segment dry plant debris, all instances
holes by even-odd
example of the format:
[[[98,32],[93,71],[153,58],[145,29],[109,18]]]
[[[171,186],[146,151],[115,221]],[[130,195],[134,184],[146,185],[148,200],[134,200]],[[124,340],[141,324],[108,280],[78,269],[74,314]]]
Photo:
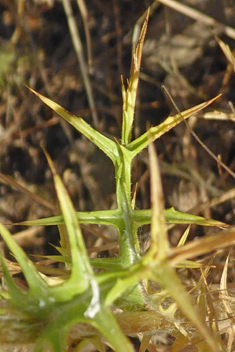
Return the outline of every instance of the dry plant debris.
[[[234,177],[221,166],[224,162],[232,172],[235,166],[234,151],[234,95],[234,8],[229,1],[181,1],[184,9],[199,11],[198,19],[168,5],[177,5],[177,1],[143,2],[115,0],[111,2],[94,0],[87,2],[85,12],[81,12],[83,2],[69,1],[72,6],[74,19],[81,35],[81,43],[85,58],[85,62],[95,105],[89,103],[90,96],[83,82],[84,69],[78,65],[62,1],[50,1],[22,0],[16,1],[0,0],[0,147],[1,173],[0,192],[1,196],[0,209],[1,222],[7,224],[17,241],[31,257],[40,270],[48,265],[44,275],[50,275],[56,267],[61,276],[65,275],[63,265],[43,257],[58,253],[48,242],[58,246],[58,234],[55,228],[43,227],[29,229],[15,224],[21,222],[55,215],[57,204],[52,177],[40,145],[45,146],[66,186],[76,210],[83,211],[115,208],[116,204],[112,165],[100,151],[49,110],[25,88],[25,84],[60,104],[75,115],[83,116],[85,120],[107,136],[114,135],[118,140],[121,130],[121,109],[122,105],[120,75],[128,78],[131,55],[131,44],[133,29],[150,5],[153,9],[143,50],[144,51],[133,133],[136,138],[146,131],[146,125],[156,126],[169,115],[177,113],[166,95],[162,92],[161,85],[165,85],[181,111],[211,99],[220,93],[224,94],[213,105],[189,118],[189,126],[221,162],[213,160],[194,138],[183,122],[155,142],[161,170],[166,207],[214,219],[234,226]],[[234,305],[233,301],[234,283],[234,247],[224,251],[221,243],[210,239],[214,229],[193,225],[185,237],[191,243],[176,248],[174,256],[185,256],[185,250],[192,259],[196,253],[200,256],[201,269],[189,268],[177,268],[183,284],[191,294],[194,302],[208,321],[209,325],[222,334],[226,351],[234,351]],[[116,256],[118,252],[117,234],[113,228],[105,226],[84,225],[83,232],[86,244],[94,260],[98,257]],[[147,152],[143,151],[133,162],[132,186],[137,210],[150,207],[149,161]],[[122,314],[117,319],[125,334],[143,333],[147,330],[162,329],[149,312]],[[170,336],[174,324],[169,323],[168,334],[162,333],[156,344],[142,339],[142,349],[181,351],[189,342],[182,329]],[[171,246],[176,247],[188,225],[177,224],[168,229]],[[10,272],[15,275],[20,272],[20,268],[5,246],[1,243]],[[189,350],[209,351],[203,341],[192,340]],[[149,230],[147,225],[140,230],[139,237],[145,248]],[[160,303],[173,312],[175,307],[166,294]],[[196,239],[207,236],[201,253]],[[138,331],[139,326],[134,326],[137,317],[145,322]],[[223,242],[229,241],[232,230],[228,230]],[[18,285],[25,286],[22,277],[18,274]],[[98,350],[100,342],[92,341]],[[204,254],[209,250],[216,250],[216,253]],[[219,302],[217,312],[214,308],[215,302]],[[77,334],[71,330],[71,340]],[[22,346],[29,352],[31,347]]]

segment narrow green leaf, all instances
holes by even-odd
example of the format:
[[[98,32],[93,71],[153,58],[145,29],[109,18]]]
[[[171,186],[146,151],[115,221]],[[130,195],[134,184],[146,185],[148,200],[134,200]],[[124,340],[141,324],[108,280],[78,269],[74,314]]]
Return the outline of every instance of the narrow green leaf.
[[[122,217],[121,213],[119,209],[115,209],[113,210],[103,210],[99,211],[83,212],[76,212],[77,221],[81,223],[97,224],[112,225],[117,227],[119,222],[122,221]],[[18,225],[33,226],[42,225],[46,226],[63,224],[64,223],[64,219],[63,215],[58,215],[60,216],[49,217],[36,220],[31,220],[18,223],[17,222]]]
[[[167,222],[171,223],[180,224],[193,224],[205,226],[225,227],[229,226],[228,225],[222,222],[215,220],[211,219],[207,219],[203,217],[195,215],[177,211],[173,208],[170,208],[165,210],[165,214]]]
[[[195,215],[177,211],[174,208],[164,209],[164,214],[168,223],[179,224],[192,224],[205,226],[226,227],[229,226],[222,222],[215,220],[211,219],[207,219],[203,217]],[[86,212],[76,212],[77,220],[81,223],[112,225],[119,228],[119,224],[122,219],[119,209],[115,209],[113,210],[96,211]],[[18,225],[31,226],[48,226],[55,225],[64,224],[64,218],[62,214],[58,216],[45,218],[34,220],[30,220],[18,223]],[[134,210],[132,214],[133,220],[139,227],[143,225],[151,223],[151,209],[145,209],[141,210]]]
[[[215,220],[211,219],[207,219],[203,217],[195,215],[177,211],[173,208],[169,208],[171,209],[165,209],[164,212],[165,217],[167,222],[169,223],[176,224],[192,224],[206,226],[225,227],[229,226],[228,225],[222,222]],[[133,218],[136,223],[140,226],[151,223],[151,209],[146,209],[142,210],[135,210],[133,213]]]
[[[154,127],[152,127],[145,133],[138,138],[136,139],[128,145],[128,150],[132,151],[133,157],[139,153],[152,141],[156,140],[175,126],[192,115],[193,114],[198,112],[206,107],[212,103],[219,97],[221,96],[221,94],[206,102],[202,103],[198,105],[173,116],[169,116],[166,120],[159,125]],[[151,135],[151,139],[149,139],[150,137]]]
[[[0,223],[0,232],[4,240],[11,251],[16,258],[21,267],[26,279],[30,289],[30,292],[34,295],[38,295],[43,294],[44,296],[44,293],[47,289],[47,285],[43,279],[40,276],[32,262],[30,261],[24,252],[18,245],[14,240],[9,231]]]
[[[47,152],[44,150],[51,169],[52,170],[55,186],[61,209],[64,217],[65,224],[67,229],[69,240],[71,255],[72,269],[71,276],[66,282],[65,288],[69,284],[73,283],[77,285],[77,292],[75,293],[81,292],[88,288],[89,284],[89,279],[93,274],[92,267],[90,266],[89,259],[83,239],[80,227],[77,220],[76,214],[71,201],[67,192],[60,177],[57,173],[55,169],[52,161]]]
[[[10,274],[3,257],[1,251],[0,252],[0,260],[3,273],[10,295],[12,302],[16,303],[23,302],[25,298],[25,293],[18,288]]]
[[[81,117],[78,117],[69,112],[65,109],[56,103],[42,95],[30,88],[29,89],[37,96],[47,105],[72,125],[98,147],[112,160],[115,165],[118,154],[117,145],[115,142],[101,134],[84,121]]]

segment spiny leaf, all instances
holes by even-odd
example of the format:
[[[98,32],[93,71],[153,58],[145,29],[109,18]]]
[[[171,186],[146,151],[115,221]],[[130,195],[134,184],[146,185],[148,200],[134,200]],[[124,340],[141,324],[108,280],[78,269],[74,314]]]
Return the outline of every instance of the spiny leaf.
[[[53,163],[47,152],[44,150],[47,159],[52,171],[57,194],[60,204],[61,209],[63,214],[68,234],[71,254],[72,267],[72,271],[71,276],[67,282],[67,286],[69,282],[77,284],[77,293],[82,291],[88,288],[90,276],[94,275],[93,274],[92,269],[89,262],[89,258],[86,249],[81,232],[72,203],[64,186],[62,181],[56,171]]]
[[[112,160],[115,165],[116,161],[116,157],[118,156],[117,146],[115,142],[101,134],[84,121],[81,117],[78,117],[69,112],[58,104],[46,97],[28,87],[33,93],[37,96],[47,105],[72,125],[98,147]]]
[[[191,108],[173,116],[169,116],[166,120],[159,125],[154,127],[151,127],[147,132],[136,139],[128,145],[128,149],[132,151],[133,157],[142,151],[150,142],[150,140],[153,141],[160,137],[182,121],[183,119],[187,119],[189,117],[193,114],[198,112],[206,107],[212,103],[222,95],[220,94],[214,98],[207,101]],[[151,135],[151,140],[150,138]]]
[[[102,210],[98,211],[82,212],[76,212],[76,216],[78,221],[81,223],[98,224],[111,225],[116,226],[119,221],[120,221],[122,217],[121,213],[119,209],[116,209],[112,210]],[[16,224],[21,225],[32,226],[33,224],[36,225],[41,225],[39,224],[46,226],[62,224],[64,223],[64,219],[63,215],[58,215],[60,216],[51,217],[35,220],[31,220],[18,223]]]
[[[228,226],[228,225],[222,222],[215,220],[211,219],[207,219],[203,217],[195,215],[177,211],[173,208],[169,208],[171,209],[166,209],[165,208],[164,213],[166,220],[166,222],[174,224],[193,224],[205,226],[209,226],[224,227]],[[133,216],[134,220],[138,225],[139,226],[152,223],[151,222],[151,209],[147,209],[143,210],[136,210],[133,212]]]
[[[229,225],[222,222],[215,220],[211,219],[207,219],[203,217],[195,215],[177,211],[173,208],[163,210],[167,223],[184,224],[193,224],[205,226],[225,227]],[[99,224],[118,226],[118,224],[121,219],[121,214],[118,208],[113,210],[98,211],[84,212],[76,212],[77,219],[80,223]],[[62,214],[58,216],[51,217],[34,220],[30,220],[18,223],[18,225],[33,226],[37,226],[42,225],[46,226],[64,224],[64,219]],[[133,210],[133,218],[136,224],[140,226],[151,223],[151,209],[145,209],[141,210]]]
[[[31,294],[36,296],[41,294],[44,295],[46,288],[47,290],[47,285],[43,279],[40,276],[32,262],[30,261],[22,249],[18,245],[14,240],[8,230],[0,223],[0,231],[3,238],[6,243],[13,254],[16,258],[21,267],[26,279],[30,289]]]

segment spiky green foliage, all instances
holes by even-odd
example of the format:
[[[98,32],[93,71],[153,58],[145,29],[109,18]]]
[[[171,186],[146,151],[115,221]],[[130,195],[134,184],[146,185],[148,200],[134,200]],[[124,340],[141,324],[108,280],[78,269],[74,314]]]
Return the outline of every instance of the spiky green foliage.
[[[206,238],[191,244],[184,245],[184,238],[177,248],[171,248],[168,240],[165,222],[186,223],[205,225],[222,226],[222,223],[200,217],[174,211],[174,209],[163,210],[163,197],[157,159],[152,142],[192,114],[212,103],[214,99],[174,116],[169,116],[161,125],[151,128],[143,135],[132,141],[131,135],[133,124],[136,93],[138,84],[143,42],[147,26],[146,20],[141,33],[140,40],[133,58],[131,76],[126,89],[123,83],[123,123],[121,141],[109,139],[91,127],[80,117],[76,117],[54,102],[34,91],[39,98],[95,144],[112,160],[115,169],[117,209],[76,213],[65,188],[49,156],[45,151],[52,172],[62,214],[56,217],[24,223],[28,225],[48,225],[65,223],[66,229],[61,235],[58,260],[67,263],[69,279],[61,279],[57,285],[51,285],[51,279],[39,273],[23,251],[14,241],[5,227],[0,225],[1,235],[19,263],[29,288],[27,292],[17,286],[2,255],[0,257],[3,273],[8,289],[5,305],[0,318],[0,329],[6,331],[4,316],[11,314],[7,321],[11,336],[8,343],[22,343],[20,335],[24,330],[26,342],[35,342],[34,352],[46,351],[48,344],[57,352],[64,352],[67,344],[74,341],[78,342],[78,351],[87,343],[92,342],[100,351],[104,351],[104,345],[99,336],[103,336],[112,349],[118,352],[130,352],[134,349],[125,334],[145,332],[152,334],[157,330],[183,333],[185,341],[204,339],[204,351],[223,351],[223,345],[219,337],[207,322],[207,314],[202,314],[193,303],[175,271],[176,266],[201,266],[188,260],[195,256],[223,246],[227,246],[235,242],[235,234],[232,230],[224,231],[213,237]],[[91,260],[87,253],[80,228],[79,223],[105,224],[114,226],[118,229],[119,255],[115,258],[106,258]],[[131,191],[131,165],[133,158],[149,145],[151,184],[151,210],[136,210],[133,205]],[[151,245],[149,251],[142,257],[137,236],[137,229],[145,224],[151,224]],[[157,291],[152,290],[148,284],[149,279],[162,287]],[[122,308],[123,313],[115,314],[114,307]],[[93,267],[105,269],[102,273],[94,272]],[[6,341],[7,337],[0,337],[0,341]],[[148,340],[142,340],[147,347]]]

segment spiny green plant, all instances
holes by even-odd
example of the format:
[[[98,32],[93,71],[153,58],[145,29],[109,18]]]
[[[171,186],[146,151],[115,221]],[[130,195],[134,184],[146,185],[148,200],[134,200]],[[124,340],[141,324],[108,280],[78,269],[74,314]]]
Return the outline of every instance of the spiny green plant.
[[[122,136],[120,141],[107,138],[88,124],[80,117],[76,117],[54,102],[31,89],[41,100],[67,121],[103,151],[112,160],[115,170],[117,208],[113,210],[82,212],[75,212],[72,203],[48,153],[45,153],[52,172],[62,215],[50,218],[24,222],[25,225],[58,225],[60,232],[60,240],[59,255],[52,258],[64,263],[67,275],[59,276],[54,268],[54,277],[47,276],[32,263],[24,252],[16,243],[6,228],[0,223],[1,235],[20,266],[28,286],[27,291],[19,287],[10,273],[7,262],[0,253],[0,258],[4,279],[8,289],[1,288],[0,343],[14,345],[34,343],[34,352],[53,350],[57,352],[63,352],[74,344],[77,351],[81,351],[88,343],[92,343],[99,351],[105,351],[104,341],[116,352],[133,352],[133,347],[127,335],[143,333],[141,351],[147,348],[151,337],[157,331],[167,331],[175,337],[181,348],[192,342],[198,351],[225,351],[220,335],[220,326],[215,321],[227,317],[219,303],[216,307],[216,313],[211,311],[211,307],[204,295],[198,295],[206,290],[203,280],[199,281],[195,289],[199,298],[194,300],[186,290],[175,270],[178,267],[200,267],[206,277],[209,267],[203,268],[199,263],[189,260],[194,257],[219,248],[231,245],[235,242],[235,233],[230,229],[223,230],[214,235],[185,245],[187,233],[183,235],[177,248],[171,248],[167,237],[166,222],[175,223],[184,223],[223,227],[221,222],[163,208],[163,196],[157,158],[152,142],[182,121],[212,103],[216,98],[168,118],[158,126],[149,128],[147,132],[132,141],[132,131],[143,44],[147,26],[147,19],[143,26],[139,41],[133,57],[130,79],[127,83],[127,89],[122,83],[123,105]],[[79,223],[113,225],[118,231],[119,254],[114,258],[89,258],[80,229]],[[131,192],[131,164],[136,155],[148,146],[149,150],[149,160],[151,180],[151,210],[136,210]],[[138,228],[146,224],[151,224],[151,245],[146,254],[142,255],[137,235]],[[171,351],[178,351],[179,347],[175,344]],[[60,224],[65,224],[66,230],[61,228]],[[154,288],[155,282],[158,288]]]

